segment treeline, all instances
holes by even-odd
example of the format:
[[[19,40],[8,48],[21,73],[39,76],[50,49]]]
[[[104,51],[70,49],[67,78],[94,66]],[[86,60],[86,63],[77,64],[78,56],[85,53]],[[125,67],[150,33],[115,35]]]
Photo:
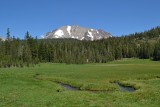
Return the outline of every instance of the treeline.
[[[150,59],[158,61],[160,60],[160,40],[158,39],[160,34],[160,28],[158,27],[153,29],[151,31],[144,32],[144,34],[142,38],[149,38],[144,40],[138,38],[141,38],[142,33],[136,33],[128,36],[116,37],[111,37],[111,38],[94,41],[81,41],[73,39],[57,39],[39,40],[30,36],[29,32],[28,31],[25,35],[25,39],[23,40],[17,39],[13,37],[10,36],[9,28],[7,31],[7,37],[5,41],[0,40],[0,67],[12,67],[10,66],[17,67],[32,66],[41,62],[63,63],[71,64],[72,63],[76,64],[91,63],[105,63],[110,61],[117,60],[123,58],[133,58]],[[150,40],[154,38],[155,38],[156,36],[156,40]]]
[[[7,32],[7,36],[5,41],[1,40],[0,41],[0,67],[9,67],[13,66],[14,67],[19,67],[28,66],[28,67],[33,65],[39,63],[38,54],[38,44],[37,39],[33,39],[29,34],[28,31],[25,36],[25,40],[16,39],[16,38],[10,36],[10,33],[8,28]]]
[[[156,27],[151,29],[143,32],[137,33],[139,32],[133,33],[135,34],[125,35],[133,39],[142,40],[156,39],[160,37],[160,26],[158,26]]]

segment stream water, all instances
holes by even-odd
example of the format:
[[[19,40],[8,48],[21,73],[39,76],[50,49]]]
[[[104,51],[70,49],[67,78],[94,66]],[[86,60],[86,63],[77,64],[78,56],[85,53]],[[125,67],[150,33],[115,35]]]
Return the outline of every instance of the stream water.
[[[79,91],[80,89],[66,84],[60,83],[56,83],[58,84],[64,88],[66,90]]]
[[[116,82],[115,85],[116,83],[117,87],[118,85],[121,91],[134,92],[135,90],[135,88],[127,86],[124,86]]]
[[[114,83],[119,87],[121,91],[132,92],[136,91],[135,90],[135,88],[129,86],[125,86],[118,83],[118,82]],[[57,82],[57,84],[58,84],[64,88],[66,90],[79,91],[80,91],[80,89],[76,87],[75,87],[65,84]]]

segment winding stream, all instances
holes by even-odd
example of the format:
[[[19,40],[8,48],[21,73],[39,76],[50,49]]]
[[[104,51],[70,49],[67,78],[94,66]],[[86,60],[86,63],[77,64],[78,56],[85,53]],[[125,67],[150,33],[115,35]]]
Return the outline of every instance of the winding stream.
[[[116,82],[115,84],[119,87],[121,91],[128,92],[132,92],[136,91],[135,88],[134,88],[130,86],[125,86],[120,84]],[[80,91],[80,89],[76,87],[75,87],[65,84],[57,82],[57,84],[58,84],[64,88],[66,90],[76,91]]]
[[[136,91],[136,89],[134,87],[121,85],[121,84],[117,82],[113,83],[119,87],[121,91],[132,92]],[[70,85],[64,84],[59,82],[55,82],[66,90],[76,91],[80,91],[80,89],[76,87],[74,87]],[[38,78],[37,77],[41,74],[37,74],[32,77],[39,80],[42,80]]]

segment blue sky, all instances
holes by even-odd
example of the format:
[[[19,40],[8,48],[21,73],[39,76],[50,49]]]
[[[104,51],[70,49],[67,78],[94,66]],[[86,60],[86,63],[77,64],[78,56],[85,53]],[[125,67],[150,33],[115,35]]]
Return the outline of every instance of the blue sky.
[[[47,32],[55,29],[65,25],[78,25],[84,27],[99,29],[102,29],[109,32],[113,35],[118,36],[132,33],[136,32],[140,32],[160,25],[160,0],[0,0],[0,36],[5,37],[7,28],[10,28],[11,35],[16,37],[23,38],[26,31],[29,31],[32,36],[37,36],[40,38],[41,35],[45,35]]]

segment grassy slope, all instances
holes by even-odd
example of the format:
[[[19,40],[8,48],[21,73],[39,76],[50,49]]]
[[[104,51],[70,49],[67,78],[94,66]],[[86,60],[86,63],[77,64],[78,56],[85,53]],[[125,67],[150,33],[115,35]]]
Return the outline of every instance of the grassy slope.
[[[160,104],[159,99],[160,101],[160,62],[153,62],[148,60],[128,59],[123,59],[125,60],[112,62],[105,64],[93,64],[77,65],[55,64],[40,64],[35,67],[31,68],[13,68],[7,69],[9,68],[0,69],[0,107],[51,107],[58,106],[56,107],[65,106],[69,106],[67,107],[76,106],[81,107],[88,106],[92,106],[125,107],[158,107]],[[83,90],[108,90],[104,92],[76,91],[63,91],[63,88],[51,81],[57,81],[69,84],[74,86],[79,87]],[[112,83],[110,83],[114,81],[119,81],[125,85],[129,84],[137,88],[138,90],[132,93],[124,92],[119,91],[119,88]],[[57,90],[62,90],[62,92],[57,92]],[[36,79],[34,77],[37,75]]]

